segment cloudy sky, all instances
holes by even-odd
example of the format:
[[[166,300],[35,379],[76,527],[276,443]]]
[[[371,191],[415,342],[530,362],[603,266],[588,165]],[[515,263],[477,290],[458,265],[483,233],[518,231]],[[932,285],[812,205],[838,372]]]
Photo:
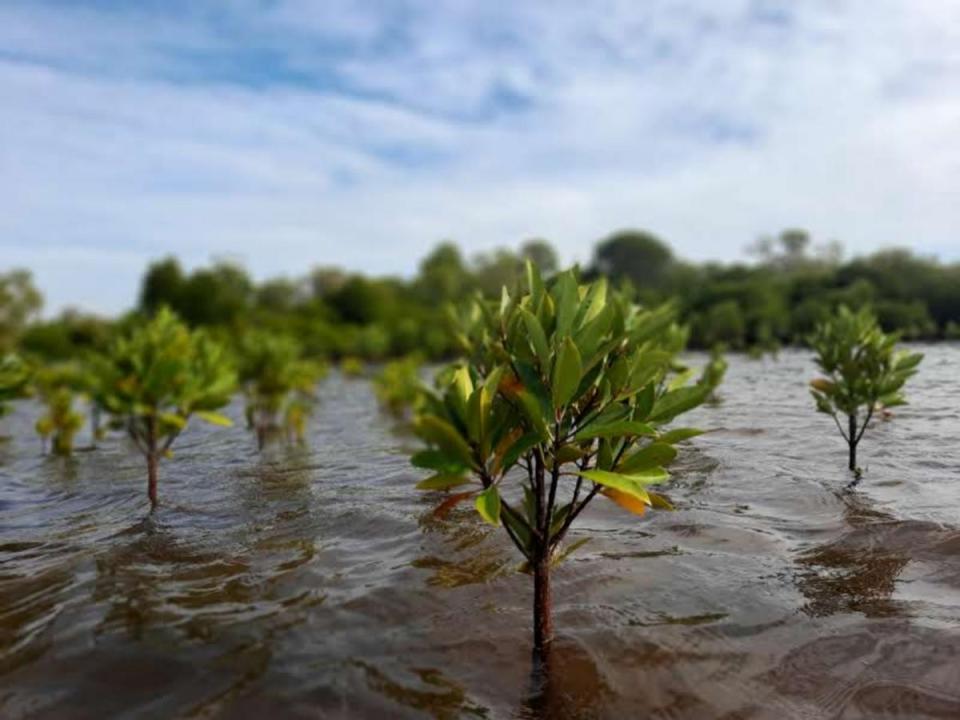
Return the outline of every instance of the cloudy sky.
[[[223,255],[242,260],[256,277],[303,273],[317,263],[408,276],[437,240],[453,237],[472,253],[539,235],[552,240],[565,261],[586,260],[596,239],[618,227],[643,227],[660,234],[688,259],[738,259],[751,239],[787,226],[806,226],[817,240],[839,239],[852,254],[896,244],[949,259],[960,259],[960,4],[954,0],[626,0],[622,2],[341,2],[337,0],[176,0],[65,2],[0,0],[0,270],[23,265],[32,268],[52,310],[69,304],[112,313],[133,304],[142,267],[151,259],[173,252],[189,267]]]

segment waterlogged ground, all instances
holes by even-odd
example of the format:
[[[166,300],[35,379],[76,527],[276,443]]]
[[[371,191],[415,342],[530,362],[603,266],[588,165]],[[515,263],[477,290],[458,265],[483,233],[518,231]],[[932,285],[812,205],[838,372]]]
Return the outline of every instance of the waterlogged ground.
[[[162,471],[162,509],[146,522],[144,465],[119,436],[70,460],[45,458],[32,431],[37,408],[25,403],[1,423],[14,439],[0,445],[0,715],[4,718],[267,718],[508,717],[695,718],[958,718],[960,711],[960,347],[932,346],[911,393],[913,404],[869,430],[861,451],[867,475],[858,489],[846,492],[845,449],[829,418],[815,414],[804,384],[813,372],[806,353],[788,352],[777,361],[734,358],[719,406],[699,409],[692,421],[717,431],[695,441],[676,466],[669,494],[680,511],[637,519],[600,498],[585,515],[572,539],[594,536],[555,573],[558,637],[549,695],[530,693],[529,583],[504,535],[488,530],[466,510],[441,523],[429,515],[435,499],[411,489],[419,476],[405,460],[411,442],[378,413],[367,382],[328,379],[306,449],[275,446],[261,456],[243,429],[191,427]]]

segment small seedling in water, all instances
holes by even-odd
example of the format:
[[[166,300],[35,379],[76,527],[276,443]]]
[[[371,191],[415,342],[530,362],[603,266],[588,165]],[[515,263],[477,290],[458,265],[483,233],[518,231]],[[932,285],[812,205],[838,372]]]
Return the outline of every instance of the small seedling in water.
[[[438,380],[439,391],[424,391],[424,400],[413,427],[430,448],[414,455],[413,464],[434,472],[417,486],[425,490],[453,491],[434,512],[442,514],[458,503],[471,498],[480,516],[491,525],[502,526],[533,572],[534,649],[542,659],[552,636],[550,568],[578,544],[561,553],[561,545],[574,521],[598,494],[640,516],[649,508],[671,509],[668,501],[651,488],[669,479],[665,467],[678,454],[674,444],[700,433],[692,429],[664,430],[663,425],[704,402],[711,391],[709,384],[685,384],[688,378],[674,378],[671,367],[687,336],[675,325],[672,307],[641,311],[621,295],[609,291],[605,279],[581,286],[572,272],[558,273],[547,288],[533,265],[527,265],[527,291],[512,298],[505,288],[497,305],[478,299],[454,323],[467,360],[444,371]]]
[[[30,372],[28,367],[17,355],[9,354],[0,357],[0,418],[8,412],[7,402],[23,397],[30,378]]]
[[[858,481],[862,474],[857,465],[857,448],[874,414],[878,409],[895,407],[906,403],[902,389],[906,381],[917,372],[917,367],[923,358],[922,354],[896,350],[897,335],[883,333],[874,315],[866,308],[854,313],[842,306],[835,316],[818,325],[810,342],[816,353],[816,362],[824,376],[811,380],[811,390],[818,411],[830,415],[849,447],[848,466]],[[840,417],[846,418],[846,430],[841,422]]]
[[[229,419],[214,412],[228,403],[236,385],[236,376],[223,347],[209,338],[203,331],[190,331],[170,310],[162,309],[155,317],[128,336],[117,341],[103,370],[104,401],[109,412],[121,419],[131,439],[147,460],[148,476],[148,495],[152,510],[158,504],[157,486],[159,460],[168,454],[173,443],[194,415],[210,423],[227,426],[232,424]]]
[[[75,410],[74,403],[77,394],[83,387],[83,378],[81,369],[75,365],[67,363],[43,368],[37,372],[34,381],[38,397],[45,407],[45,412],[38,420],[35,427],[43,440],[45,449],[47,439],[51,439],[51,452],[56,455],[69,455],[73,453],[74,439],[84,423],[84,416]]]
[[[397,418],[402,419],[406,417],[408,412],[416,406],[422,391],[422,383],[420,377],[420,370],[422,366],[422,361],[420,357],[412,355],[400,359],[388,362],[373,379],[374,390],[381,407]]]
[[[268,433],[283,428],[289,440],[303,441],[306,425],[314,400],[314,386],[323,372],[322,367],[301,358],[301,348],[293,338],[261,332],[251,332],[244,339],[241,350],[241,378],[246,399],[246,416],[248,423],[256,432],[258,448],[263,449]]]

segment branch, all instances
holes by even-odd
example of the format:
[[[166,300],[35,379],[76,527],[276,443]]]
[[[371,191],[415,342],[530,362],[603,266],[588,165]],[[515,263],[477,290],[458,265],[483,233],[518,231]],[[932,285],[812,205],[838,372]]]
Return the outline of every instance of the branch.
[[[869,407],[863,424],[853,444],[859,444],[860,441],[874,413],[875,403],[871,403]]]
[[[834,420],[836,425],[842,436],[849,444],[850,440],[847,434],[843,429],[837,418],[836,413],[832,413],[831,416]]]
[[[593,487],[578,507],[572,509],[561,528],[553,539],[554,545],[558,544],[563,538],[575,519],[583,510],[600,490],[601,485],[594,483]]]

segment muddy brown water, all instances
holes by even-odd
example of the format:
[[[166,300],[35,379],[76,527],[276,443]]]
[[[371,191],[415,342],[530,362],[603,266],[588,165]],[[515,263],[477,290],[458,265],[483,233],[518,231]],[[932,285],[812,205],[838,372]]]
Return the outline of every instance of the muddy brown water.
[[[735,356],[718,405],[699,409],[685,422],[716,430],[686,446],[667,491],[679,510],[638,519],[599,498],[583,516],[570,539],[593,538],[554,573],[557,639],[548,696],[530,690],[530,584],[505,536],[484,526],[466,509],[441,522],[429,515],[436,499],[411,488],[421,475],[407,465],[407,452],[415,443],[379,413],[367,382],[326,379],[306,448],[270,447],[261,455],[245,430],[191,426],[162,468],[160,511],[145,522],[145,466],[120,436],[67,460],[44,457],[32,429],[38,408],[21,402],[1,426],[13,439],[0,444],[0,715],[4,718],[461,718],[959,718],[960,705],[960,346],[932,345],[910,392],[912,404],[868,430],[860,454],[866,477],[856,490],[846,490],[845,447],[828,417],[815,414],[804,383],[813,374],[808,352],[792,351],[759,362]]]

